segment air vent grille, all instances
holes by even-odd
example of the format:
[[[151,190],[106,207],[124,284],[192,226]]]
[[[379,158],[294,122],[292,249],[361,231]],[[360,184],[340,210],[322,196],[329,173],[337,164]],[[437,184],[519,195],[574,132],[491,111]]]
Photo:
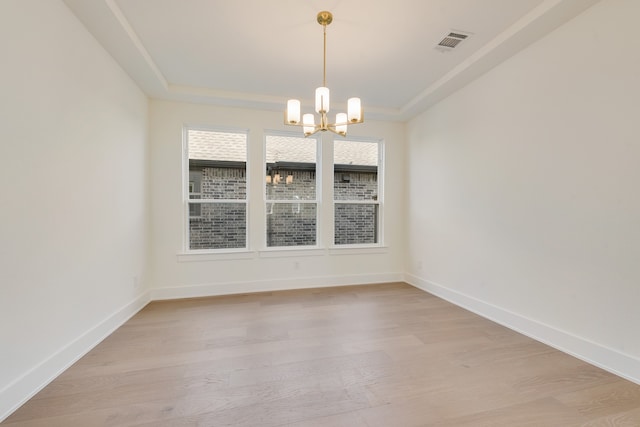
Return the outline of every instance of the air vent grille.
[[[466,39],[470,35],[457,32],[451,32],[446,36],[439,42],[437,47],[442,49],[443,48],[447,50],[453,49]]]

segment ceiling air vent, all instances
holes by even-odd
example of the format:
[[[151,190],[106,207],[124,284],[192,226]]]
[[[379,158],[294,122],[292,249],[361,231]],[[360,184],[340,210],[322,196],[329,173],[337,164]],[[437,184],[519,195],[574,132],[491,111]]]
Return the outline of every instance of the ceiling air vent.
[[[469,36],[469,34],[465,34],[458,32],[451,32],[443,38],[438,44],[436,48],[440,50],[447,51],[454,49],[457,46]]]

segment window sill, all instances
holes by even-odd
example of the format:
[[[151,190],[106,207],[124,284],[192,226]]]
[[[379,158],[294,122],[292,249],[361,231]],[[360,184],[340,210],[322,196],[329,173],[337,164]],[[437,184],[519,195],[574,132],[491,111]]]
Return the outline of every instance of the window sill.
[[[284,257],[282,258],[295,257],[318,256],[326,254],[325,249],[321,249],[316,246],[306,248],[302,248],[298,246],[294,247],[285,247],[269,248],[263,249],[259,251],[259,256],[263,258],[277,258]]]
[[[255,259],[257,254],[261,258],[278,258],[301,257],[310,257],[327,255],[354,255],[387,254],[389,248],[385,246],[359,245],[345,245],[343,246],[333,246],[329,248],[320,248],[316,246],[306,248],[296,247],[289,247],[267,248],[258,251],[240,250],[230,250],[222,252],[207,251],[197,252],[185,252],[177,254],[177,260],[179,263],[188,262],[198,262],[217,261],[238,260]]]
[[[255,251],[239,250],[229,250],[231,251],[217,252],[208,251],[198,252],[185,252],[177,254],[177,258],[178,262],[197,262],[212,261],[235,260],[251,259],[255,258]]]
[[[342,246],[333,246],[328,249],[329,255],[358,255],[365,254],[363,255],[374,254],[384,254],[388,253],[388,246],[370,245],[346,245]]]

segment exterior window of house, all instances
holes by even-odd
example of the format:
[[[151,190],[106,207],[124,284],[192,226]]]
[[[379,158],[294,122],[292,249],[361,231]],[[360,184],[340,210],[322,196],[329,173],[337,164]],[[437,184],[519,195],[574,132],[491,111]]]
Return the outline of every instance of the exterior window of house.
[[[186,170],[185,177],[187,220],[187,250],[217,250],[247,248],[247,131],[233,131],[187,128],[185,132],[185,146]]]
[[[382,149],[383,145],[381,141],[371,141],[335,139],[334,147],[334,245],[357,245],[376,244],[380,243],[380,222],[382,207],[382,187],[381,183]]]
[[[285,136],[273,134],[267,134],[265,138],[265,198],[266,220],[266,247],[317,246],[317,227],[318,207],[317,184],[317,167],[318,139],[314,137],[305,138],[294,136]]]

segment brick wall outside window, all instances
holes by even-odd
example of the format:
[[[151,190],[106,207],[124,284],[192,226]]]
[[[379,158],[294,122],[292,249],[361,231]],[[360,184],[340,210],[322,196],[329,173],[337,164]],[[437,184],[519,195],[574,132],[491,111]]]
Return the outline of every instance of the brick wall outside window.
[[[334,211],[334,244],[338,245],[347,244],[370,244],[377,243],[378,229],[378,205],[374,203],[370,204],[358,204],[336,203]],[[378,181],[376,172],[335,172],[334,177],[334,201],[376,201],[378,197]]]
[[[281,182],[277,184],[267,184],[267,199],[287,200],[283,203],[267,203],[267,244],[271,247],[316,245],[316,204],[296,203],[296,200],[315,200],[315,171],[280,170]],[[189,218],[190,249],[217,249],[246,247],[246,205],[242,203],[200,203],[200,216]],[[336,244],[369,243],[376,243],[377,229],[377,205],[371,204],[358,205],[352,204],[336,204]],[[244,199],[246,194],[246,173],[245,169],[227,168],[202,168],[201,191],[203,199]],[[376,200],[378,187],[376,173],[360,172],[356,173],[336,172],[334,178],[334,190],[337,200]],[[286,178],[289,174],[294,178],[290,184],[286,184]],[[343,182],[347,174],[349,182]]]
[[[317,206],[315,203],[311,204],[297,203],[267,203],[267,247],[316,245],[316,230]]]
[[[190,218],[189,224],[190,230],[190,249],[216,249],[239,248],[246,247],[246,204],[242,203],[201,203],[201,216]]]
[[[203,199],[246,199],[246,169],[224,168],[203,168],[202,173],[201,190]]]
[[[219,203],[213,202],[211,203],[199,203],[200,208],[197,216],[189,216],[189,239],[190,249],[222,249],[246,247],[246,203]],[[205,199],[244,199],[246,195],[246,169],[224,168],[202,168],[200,198]]]

